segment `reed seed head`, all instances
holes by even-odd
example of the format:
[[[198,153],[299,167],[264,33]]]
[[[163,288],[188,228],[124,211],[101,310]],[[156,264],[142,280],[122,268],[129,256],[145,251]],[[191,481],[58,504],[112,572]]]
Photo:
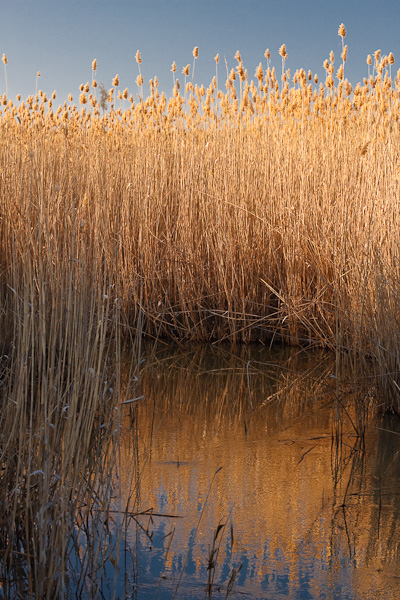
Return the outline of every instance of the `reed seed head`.
[[[339,25],[338,34],[341,38],[342,36],[342,40],[346,35],[346,31],[345,27],[343,23],[341,23],[340,27]]]
[[[3,53],[2,60],[5,66],[6,65],[7,65],[8,62],[7,57],[5,54],[6,53]]]
[[[92,63],[92,71],[96,71],[97,69],[97,59],[94,59]]]
[[[135,57],[135,59],[137,63],[137,64],[141,64],[142,62],[142,60],[141,55],[139,50],[137,50]]]
[[[287,54],[286,48],[285,44],[281,44],[283,45],[279,48],[279,53],[281,57],[285,60],[286,60],[288,55]]]
[[[263,70],[262,63],[260,62],[256,70],[255,75],[259,82],[262,82],[264,74]]]
[[[117,73],[116,75],[113,79],[112,81],[112,85],[115,87],[118,87],[119,85],[119,77]]]
[[[196,45],[196,47],[194,47],[193,52],[193,56],[196,60],[198,57],[199,49]]]

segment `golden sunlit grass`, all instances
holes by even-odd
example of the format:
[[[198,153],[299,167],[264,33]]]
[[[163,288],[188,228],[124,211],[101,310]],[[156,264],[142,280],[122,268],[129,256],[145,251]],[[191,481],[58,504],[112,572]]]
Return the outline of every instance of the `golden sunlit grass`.
[[[282,339],[295,343],[323,344],[376,362],[386,392],[398,396],[399,258],[397,223],[400,172],[399,119],[400,73],[392,78],[393,55],[368,57],[369,78],[354,88],[344,77],[347,54],[344,24],[337,31],[342,40],[342,59],[336,66],[333,52],[324,63],[326,83],[318,83],[318,77],[302,69],[291,75],[285,66],[288,55],[285,44],[281,45],[282,75],[279,79],[266,50],[267,68],[260,63],[251,80],[237,51],[237,66],[229,73],[223,90],[217,87],[218,69],[208,89],[189,81],[189,63],[183,70],[185,81],[183,88],[175,77],[177,65],[172,65],[174,88],[171,99],[159,92],[157,78],[149,82],[150,96],[143,98],[142,56],[137,51],[138,93],[119,90],[119,76],[114,76],[112,89],[96,88],[97,60],[92,63],[92,82],[80,85],[80,110],[70,102],[56,108],[43,91],[16,105],[4,95],[1,115],[2,261],[4,282],[18,255],[14,244],[24,244],[29,228],[41,227],[42,217],[51,218],[52,230],[44,233],[54,249],[51,260],[76,260],[75,250],[67,245],[72,225],[76,230],[77,242],[90,253],[100,239],[104,245],[100,266],[93,257],[91,270],[112,269],[121,309],[132,329],[139,327],[146,333],[184,339],[248,341]],[[41,197],[42,213],[31,199],[33,191]],[[193,69],[200,50],[193,48]],[[57,245],[66,243],[61,255]]]
[[[144,98],[141,53],[135,54],[139,72],[135,91],[121,90],[118,74],[109,90],[97,82],[97,60],[93,61],[91,82],[80,86],[77,108],[72,99],[55,108],[56,93],[37,92],[15,103],[5,93],[0,98],[0,282],[1,296],[0,397],[1,515],[3,561],[11,571],[16,551],[32,562],[29,584],[39,597],[54,597],[52,587],[40,588],[43,572],[61,573],[69,543],[64,530],[55,534],[50,525],[56,518],[73,520],[77,504],[92,487],[88,484],[103,467],[97,458],[89,464],[81,439],[91,440],[95,417],[108,422],[113,405],[103,387],[119,360],[119,335],[136,333],[179,340],[286,341],[295,344],[320,345],[348,355],[361,375],[373,367],[383,404],[400,410],[400,250],[398,234],[400,182],[399,100],[400,73],[392,73],[394,55],[382,56],[379,51],[367,58],[368,78],[353,88],[345,77],[347,54],[342,25],[342,61],[335,66],[333,52],[325,62],[325,83],[304,68],[292,74],[286,67],[288,51],[281,46],[282,74],[278,77],[268,51],[251,79],[238,51],[223,88],[216,55],[216,74],[208,88],[193,83],[199,48],[193,49],[193,64],[183,67],[184,84],[176,78],[177,64],[172,64],[173,94],[169,99],[159,91],[157,77],[150,81],[148,98]],[[76,479],[83,468],[91,473],[84,484]],[[60,554],[47,557],[45,546],[56,546]],[[20,531],[17,549],[11,532]],[[51,535],[61,535],[63,540],[49,541]],[[41,531],[31,547],[33,532]],[[4,67],[12,68],[3,54]],[[55,585],[63,586],[59,574]]]

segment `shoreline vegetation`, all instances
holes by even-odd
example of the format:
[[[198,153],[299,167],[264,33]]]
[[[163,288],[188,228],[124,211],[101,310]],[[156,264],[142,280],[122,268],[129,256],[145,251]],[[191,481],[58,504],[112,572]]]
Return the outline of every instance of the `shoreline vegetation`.
[[[121,347],[127,340],[139,356],[141,336],[174,341],[289,343],[295,345],[326,348],[352,364],[362,405],[374,396],[382,411],[400,412],[400,258],[398,202],[400,194],[400,72],[392,72],[394,57],[376,53],[368,59],[369,77],[354,88],[344,77],[347,50],[341,25],[342,57],[335,63],[333,52],[325,62],[325,83],[302,69],[292,74],[286,69],[287,49],[281,46],[282,74],[270,66],[269,50],[252,79],[238,54],[224,85],[217,55],[216,75],[207,89],[190,81],[199,49],[193,51],[194,64],[184,67],[180,85],[173,65],[174,91],[170,99],[159,92],[156,78],[150,82],[150,93],[145,99],[138,51],[138,101],[120,88],[117,75],[109,92],[96,82],[97,63],[93,62],[91,83],[82,84],[77,106],[70,100],[56,109],[56,96],[39,91],[24,101],[0,97],[0,330],[0,541],[2,589],[12,597],[20,575],[29,596],[53,598],[65,588],[66,561],[77,522],[101,498],[100,483],[118,460],[113,447],[115,410],[121,387]],[[93,568],[102,550],[87,544],[87,557]],[[105,466],[101,457],[106,447],[112,455]],[[107,525],[97,518],[100,540]]]

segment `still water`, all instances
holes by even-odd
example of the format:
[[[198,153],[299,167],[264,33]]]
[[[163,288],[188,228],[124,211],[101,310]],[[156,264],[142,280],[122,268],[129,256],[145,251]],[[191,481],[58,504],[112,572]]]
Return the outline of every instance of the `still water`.
[[[335,376],[335,368],[329,356],[247,347],[235,352],[226,348],[200,348],[188,350],[161,350],[146,359],[141,380],[142,399],[123,408],[119,503],[130,512],[119,557],[118,584],[121,598],[195,599],[199,598],[268,599],[400,599],[399,512],[400,508],[400,429],[389,418],[376,420],[366,415],[364,444],[357,434],[357,413],[347,388],[342,389]],[[373,399],[373,389],[362,391]]]

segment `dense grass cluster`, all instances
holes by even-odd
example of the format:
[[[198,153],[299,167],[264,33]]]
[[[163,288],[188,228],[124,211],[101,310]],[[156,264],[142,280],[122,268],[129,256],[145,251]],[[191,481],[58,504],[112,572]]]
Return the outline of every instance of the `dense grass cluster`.
[[[44,598],[42,571],[60,572],[68,547],[67,538],[51,542],[61,553],[47,557],[45,550],[55,518],[70,522],[84,496],[102,467],[80,444],[96,432],[95,421],[109,422],[112,408],[109,380],[118,378],[120,336],[142,334],[176,340],[284,341],[327,347],[350,357],[360,374],[373,372],[384,406],[400,409],[400,262],[398,202],[400,194],[400,74],[392,75],[393,55],[368,57],[369,77],[353,88],[344,77],[347,48],[344,44],[341,61],[335,68],[333,53],[325,63],[325,83],[302,69],[291,76],[285,66],[286,48],[281,46],[282,75],[270,66],[269,51],[250,82],[238,52],[236,69],[228,70],[225,85],[220,86],[221,64],[208,88],[192,84],[189,64],[184,68],[182,86],[175,77],[172,98],[159,93],[157,79],[150,81],[150,94],[144,99],[139,52],[138,101],[126,90],[120,90],[117,75],[109,92],[97,85],[95,60],[92,81],[81,86],[78,109],[71,101],[55,108],[55,92],[49,100],[43,91],[16,103],[3,94],[0,116],[0,365],[1,551],[4,565],[15,566],[15,552],[28,557],[31,591]],[[17,530],[19,550],[10,539]],[[36,506],[52,506],[51,511],[34,510]],[[60,455],[60,440],[68,440]]]

